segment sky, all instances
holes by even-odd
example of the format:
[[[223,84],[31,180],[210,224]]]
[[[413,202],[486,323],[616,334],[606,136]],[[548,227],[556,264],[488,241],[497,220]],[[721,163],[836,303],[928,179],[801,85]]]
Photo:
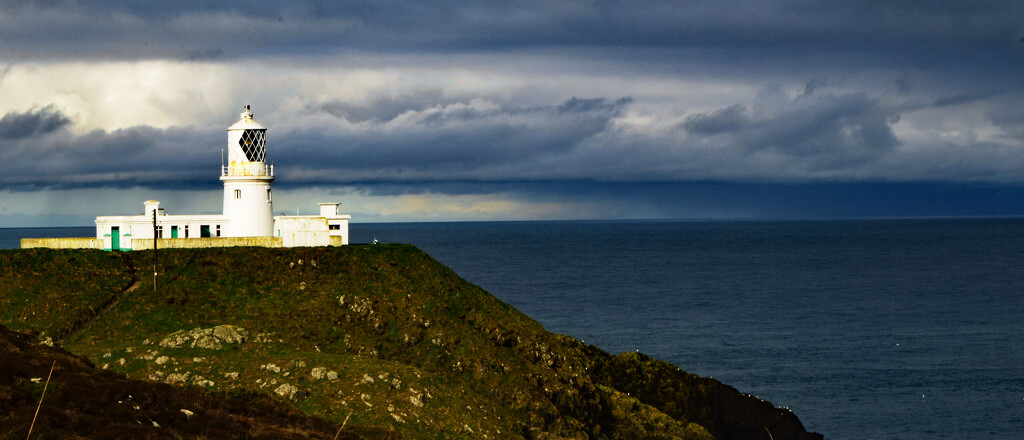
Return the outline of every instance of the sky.
[[[418,1],[285,2],[5,1],[0,11],[0,227],[89,226],[96,215],[141,214],[143,200],[158,199],[169,214],[219,213],[222,195],[219,168],[228,128],[247,104],[267,130],[268,161],[275,162],[275,212],[315,214],[317,202],[338,201],[355,222],[606,219],[758,219],[1024,215],[1024,3],[1017,1],[883,1],[761,0],[739,1]]]

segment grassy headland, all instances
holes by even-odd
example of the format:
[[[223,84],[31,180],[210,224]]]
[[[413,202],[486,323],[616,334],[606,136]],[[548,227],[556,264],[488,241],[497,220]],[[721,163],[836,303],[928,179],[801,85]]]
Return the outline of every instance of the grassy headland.
[[[246,393],[267,396],[363,438],[427,438],[762,439],[813,439],[821,436],[806,433],[794,415],[711,379],[688,374],[676,367],[637,353],[612,355],[567,336],[550,334],[537,322],[471,284],[418,249],[406,244],[331,248],[234,248],[161,251],[159,291],[151,290],[151,253],[33,250],[0,251],[0,324],[60,341],[63,347],[100,367],[138,380],[172,385],[177,389],[205,388],[211,396],[227,398]],[[21,413],[0,414],[0,426],[20,426]],[[0,405],[6,398],[0,387]]]

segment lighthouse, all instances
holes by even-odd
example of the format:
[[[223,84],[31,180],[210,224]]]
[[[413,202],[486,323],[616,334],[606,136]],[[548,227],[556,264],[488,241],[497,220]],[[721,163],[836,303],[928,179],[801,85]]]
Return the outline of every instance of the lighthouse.
[[[319,203],[319,214],[273,216],[271,184],[275,179],[273,163],[268,165],[266,158],[266,128],[254,120],[249,106],[245,105],[238,121],[227,129],[227,164],[222,162],[220,179],[224,186],[222,214],[197,214],[169,215],[156,200],[145,200],[143,214],[102,216],[96,217],[96,232],[93,238],[27,238],[22,240],[22,248],[41,247],[68,249],[89,248],[113,251],[126,251],[159,248],[190,248],[244,246],[283,247],[314,246],[341,246],[349,244],[349,215],[340,213],[338,202]]]
[[[228,220],[223,236],[234,237],[272,236],[274,227],[271,184],[274,179],[274,166],[266,163],[266,128],[254,120],[249,105],[245,105],[238,121],[227,129],[228,137],[227,142],[228,163],[222,167],[220,180],[224,183],[223,206],[223,215]]]

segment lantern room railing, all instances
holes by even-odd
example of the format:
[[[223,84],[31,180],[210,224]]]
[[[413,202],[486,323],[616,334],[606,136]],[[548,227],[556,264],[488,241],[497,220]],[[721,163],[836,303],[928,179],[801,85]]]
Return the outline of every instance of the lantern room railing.
[[[234,164],[222,166],[222,176],[261,176],[274,177],[274,164],[256,163],[248,163],[242,164],[232,163]]]

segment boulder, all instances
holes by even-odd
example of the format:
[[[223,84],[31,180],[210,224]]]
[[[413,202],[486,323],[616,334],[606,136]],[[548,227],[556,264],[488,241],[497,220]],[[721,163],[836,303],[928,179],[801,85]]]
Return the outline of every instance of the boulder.
[[[248,332],[243,328],[232,325],[218,325],[218,326],[207,328],[202,328],[198,327],[191,330],[181,330],[168,335],[158,343],[161,347],[180,348],[185,346],[216,350],[223,348],[224,344],[240,344],[245,342],[248,338]]]
[[[275,389],[274,392],[279,395],[287,398],[294,401],[303,400],[306,396],[306,392],[288,383],[285,383]]]
[[[311,376],[315,379],[319,380],[325,378],[327,375],[327,369],[324,367],[314,367],[311,371]]]

